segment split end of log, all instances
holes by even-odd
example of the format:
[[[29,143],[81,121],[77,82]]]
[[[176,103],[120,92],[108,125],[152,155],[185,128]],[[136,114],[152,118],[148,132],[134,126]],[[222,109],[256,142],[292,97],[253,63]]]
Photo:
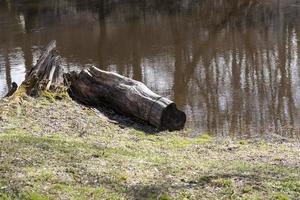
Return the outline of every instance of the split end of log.
[[[181,130],[184,128],[186,121],[186,114],[182,111],[178,110],[175,103],[171,103],[171,104],[167,106],[164,110],[162,114],[161,122],[161,126],[160,129],[163,130],[167,130],[172,131]]]

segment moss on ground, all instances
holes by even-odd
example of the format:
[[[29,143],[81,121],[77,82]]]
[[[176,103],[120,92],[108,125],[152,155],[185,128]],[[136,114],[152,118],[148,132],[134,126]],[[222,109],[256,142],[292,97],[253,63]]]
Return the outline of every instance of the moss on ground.
[[[187,131],[172,133],[147,134],[132,123],[126,125],[113,122],[100,112],[81,106],[65,98],[58,102],[51,94],[45,94],[46,97],[34,99],[25,96],[17,101],[7,100],[0,100],[0,199],[24,199],[37,200],[60,199],[208,199],[300,199],[300,144],[296,141],[274,141],[276,142],[231,139],[211,137],[205,134],[195,138],[186,137]]]

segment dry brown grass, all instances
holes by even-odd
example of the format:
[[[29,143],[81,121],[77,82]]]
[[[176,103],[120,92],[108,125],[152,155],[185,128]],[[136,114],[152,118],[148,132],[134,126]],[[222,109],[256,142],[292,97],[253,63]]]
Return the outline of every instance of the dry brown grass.
[[[113,123],[101,113],[79,105],[69,100],[55,101],[49,97],[35,99],[24,97],[17,102],[2,100],[0,106],[0,199],[30,199],[34,200],[57,199],[300,199],[300,144],[296,141],[269,141],[236,140],[225,138],[213,138],[205,134],[195,138],[187,138],[188,130],[175,133],[146,134],[138,123]]]

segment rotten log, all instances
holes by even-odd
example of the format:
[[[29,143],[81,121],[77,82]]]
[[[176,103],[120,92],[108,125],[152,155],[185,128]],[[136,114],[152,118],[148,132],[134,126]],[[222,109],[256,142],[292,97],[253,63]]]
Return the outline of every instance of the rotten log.
[[[125,77],[115,73],[100,70],[94,67],[90,67],[81,71],[80,73],[72,72],[64,74],[65,82],[68,86],[70,96],[83,103],[94,106],[98,106],[104,103],[110,105],[110,107],[119,112],[142,119],[161,130],[169,130],[171,131],[183,129],[186,121],[186,117],[185,113],[177,109],[176,104],[168,99],[158,95],[153,92],[142,83]]]

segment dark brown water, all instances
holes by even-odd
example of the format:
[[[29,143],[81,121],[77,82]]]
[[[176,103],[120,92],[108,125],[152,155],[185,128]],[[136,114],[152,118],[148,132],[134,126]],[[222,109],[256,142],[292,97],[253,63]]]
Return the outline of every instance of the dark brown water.
[[[228,135],[246,135],[276,133],[282,135],[300,137],[300,65],[299,61],[300,43],[300,0],[137,0],[0,0],[0,97],[5,94],[12,81],[19,83],[24,79],[25,72],[35,63],[38,55],[38,49],[55,38],[67,69],[78,69],[90,65],[95,65],[99,68],[117,72],[141,81],[158,93],[174,100],[188,114],[188,127],[199,129],[203,132],[207,132]]]

